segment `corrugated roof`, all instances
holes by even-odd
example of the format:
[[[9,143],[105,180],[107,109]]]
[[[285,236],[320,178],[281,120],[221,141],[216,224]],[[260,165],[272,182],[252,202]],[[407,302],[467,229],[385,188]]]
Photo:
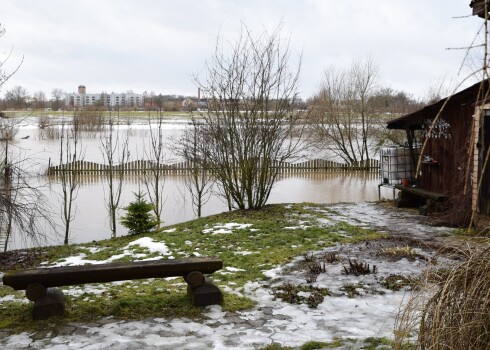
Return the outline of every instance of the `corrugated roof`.
[[[414,130],[422,128],[422,122],[426,119],[434,118],[444,105],[449,98],[446,107],[457,105],[470,104],[479,104],[477,100],[482,100],[484,94],[479,91],[486,91],[488,95],[490,85],[489,80],[483,80],[466,89],[438,101],[419,110],[387,122],[387,129],[404,129],[408,128]],[[487,102],[490,98],[487,96]]]

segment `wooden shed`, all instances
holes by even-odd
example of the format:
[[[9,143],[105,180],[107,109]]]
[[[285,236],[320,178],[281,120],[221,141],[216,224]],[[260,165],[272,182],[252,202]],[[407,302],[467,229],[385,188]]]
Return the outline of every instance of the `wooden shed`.
[[[413,177],[418,188],[446,195],[452,197],[465,194],[471,197],[472,211],[486,216],[490,215],[490,169],[488,158],[490,146],[490,84],[488,80],[484,80],[470,87],[414,112],[388,122],[387,129],[398,129],[405,130],[412,156],[412,169],[417,169]],[[422,154],[417,155],[418,146]]]
[[[482,18],[489,18],[488,13],[490,9],[490,7],[489,0],[473,0],[470,2],[470,6],[472,9],[473,15],[476,15]],[[487,12],[484,11],[487,10]]]

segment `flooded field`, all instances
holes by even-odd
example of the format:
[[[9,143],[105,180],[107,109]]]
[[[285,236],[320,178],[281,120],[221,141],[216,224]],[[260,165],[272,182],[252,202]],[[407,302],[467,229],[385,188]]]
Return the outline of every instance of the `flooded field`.
[[[306,173],[285,174],[277,183],[270,196],[269,203],[281,203],[304,202],[325,203],[378,201],[378,173],[347,172],[337,173],[310,172]],[[30,159],[29,171],[33,173],[29,181],[32,186],[39,186],[47,196],[53,219],[59,226],[58,232],[62,232],[61,221],[60,183],[56,178],[43,175],[48,165],[59,164],[59,139],[46,138],[36,125],[26,122],[20,127],[12,146],[17,157]],[[105,202],[107,187],[104,178],[97,176],[85,176],[75,202],[75,218],[71,225],[72,229],[70,243],[78,243],[110,238],[110,230]],[[167,175],[165,179],[163,217],[164,225],[169,225],[193,219],[195,216],[190,197],[185,187],[183,175]],[[131,152],[131,159],[144,159],[149,132],[148,125],[136,123],[130,126],[122,126],[119,130],[129,129]],[[134,198],[134,192],[147,191],[138,176],[126,176],[121,201],[121,207],[128,205]],[[179,138],[180,132],[188,125],[183,121],[173,121],[164,126],[165,138],[168,143],[166,154],[169,162],[176,161],[172,153],[170,144]],[[85,153],[85,161],[102,162],[100,147],[100,135],[95,134],[82,140]],[[210,215],[227,210],[226,204],[217,196],[213,194],[203,208],[203,215]],[[14,249],[32,246],[36,244],[26,240],[17,233],[10,242],[9,249]],[[61,234],[49,233],[42,244],[47,245],[62,244]],[[127,234],[127,229],[119,225],[117,229],[118,236]],[[385,188],[381,195],[390,198],[391,192]],[[119,214],[123,215],[124,211],[120,209]]]

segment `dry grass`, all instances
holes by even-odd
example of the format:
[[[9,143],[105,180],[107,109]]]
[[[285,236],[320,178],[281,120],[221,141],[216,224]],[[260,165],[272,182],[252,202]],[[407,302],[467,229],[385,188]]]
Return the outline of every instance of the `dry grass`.
[[[405,306],[398,316],[395,329],[395,349],[401,349],[403,344],[418,330],[417,348],[427,350],[447,350],[452,349],[479,350],[490,349],[490,248],[487,244],[483,249],[473,249],[465,251],[466,259],[450,270],[442,273],[428,272],[421,286],[413,292]]]
[[[471,193],[468,191],[465,195],[461,191],[449,197],[447,201],[437,204],[437,211],[432,214],[433,224],[436,225],[442,225],[452,227],[468,227],[471,221],[472,210],[471,209]]]

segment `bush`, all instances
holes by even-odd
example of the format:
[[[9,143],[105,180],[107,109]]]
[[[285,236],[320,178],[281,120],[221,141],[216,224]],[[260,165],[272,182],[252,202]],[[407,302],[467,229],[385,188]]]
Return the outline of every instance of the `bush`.
[[[490,247],[482,250],[469,252],[468,259],[452,270],[447,278],[442,281],[439,289],[426,305],[422,317],[419,333],[419,342],[422,349],[488,349],[490,342]]]
[[[156,228],[158,224],[158,220],[152,213],[153,209],[153,205],[149,203],[143,198],[145,194],[140,191],[138,193],[134,193],[136,199],[123,209],[127,211],[127,214],[121,218],[121,223],[124,227],[128,228],[130,234],[138,234],[147,233],[152,231]]]

